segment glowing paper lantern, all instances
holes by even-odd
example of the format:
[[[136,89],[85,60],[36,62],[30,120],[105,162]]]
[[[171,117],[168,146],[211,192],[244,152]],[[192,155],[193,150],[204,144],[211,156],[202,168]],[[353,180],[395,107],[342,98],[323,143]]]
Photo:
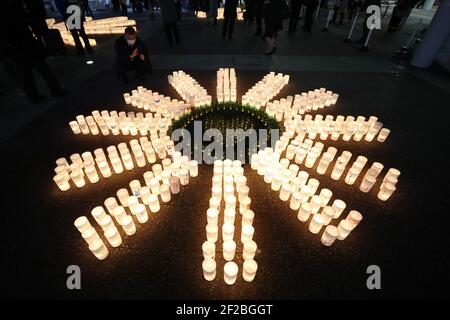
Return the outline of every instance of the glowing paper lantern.
[[[258,266],[256,262],[252,259],[248,259],[244,261],[243,266],[243,279],[248,282],[252,282],[254,280],[257,270]]]
[[[120,224],[122,227],[125,233],[129,236],[134,235],[136,232],[136,227],[133,220],[131,216],[126,215],[121,218],[120,220]]]
[[[103,260],[107,257],[109,253],[108,250],[105,245],[101,239],[95,239],[89,244],[89,248],[91,252],[95,255],[97,259],[102,260]]]
[[[339,233],[338,229],[334,226],[330,225],[328,225],[322,235],[321,240],[322,244],[326,246],[330,246],[332,245],[339,234]]]
[[[207,259],[214,259],[215,257],[215,249],[216,247],[214,242],[210,241],[205,241],[202,245],[202,250],[205,261]]]
[[[309,225],[309,230],[310,232],[315,234],[319,233],[322,228],[322,227],[324,224],[324,220],[322,216],[317,214],[315,215],[314,215]]]
[[[226,261],[230,261],[233,260],[235,253],[236,247],[236,243],[232,240],[225,240],[223,244],[223,256]]]
[[[74,222],[74,226],[78,229],[80,233],[82,233],[87,229],[92,227],[87,218],[88,217],[83,216],[79,216]]]
[[[120,246],[122,243],[122,239],[116,227],[112,228],[108,228],[104,233],[105,236],[108,241],[111,245],[111,246],[116,247]]]
[[[217,241],[218,237],[218,228],[217,224],[212,224],[208,223],[206,227],[207,240],[215,243]]]
[[[234,262],[230,262],[232,261],[225,263],[224,268],[224,280],[227,285],[231,285],[235,283],[236,281],[237,275],[239,270],[238,265]]]
[[[211,259],[205,259],[202,263],[203,273],[205,280],[209,281],[213,281],[215,279],[216,275],[216,264],[215,260]]]

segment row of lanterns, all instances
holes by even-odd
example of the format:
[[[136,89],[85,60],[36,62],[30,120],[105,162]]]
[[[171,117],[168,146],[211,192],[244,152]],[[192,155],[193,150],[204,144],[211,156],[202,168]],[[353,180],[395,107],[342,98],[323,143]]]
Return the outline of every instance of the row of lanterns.
[[[210,203],[207,213],[207,218],[206,233],[207,239],[202,246],[203,255],[204,259],[202,265],[204,278],[208,281],[213,281],[216,277],[216,253],[221,251],[218,247],[220,242],[218,237],[221,233],[223,258],[226,262],[224,265],[224,280],[227,285],[232,285],[236,282],[239,269],[238,264],[233,261],[236,256],[236,236],[235,225],[240,216],[241,224],[241,232],[240,241],[243,246],[243,257],[244,261],[242,269],[242,276],[245,281],[250,282],[254,280],[258,266],[254,258],[257,247],[256,243],[253,239],[254,231],[253,223],[254,217],[254,212],[250,209],[251,199],[249,196],[249,189],[241,162],[237,160],[233,161],[227,159],[223,161],[217,159],[214,163]],[[221,212],[223,212],[223,224],[219,229],[219,217]]]
[[[197,107],[203,105],[211,104],[213,98],[207,93],[206,89],[201,86],[195,79],[185,72],[180,70],[181,71],[175,71],[170,75],[168,77],[168,82],[177,92],[182,98],[185,101],[191,105]]]
[[[263,79],[258,82],[249,89],[242,97],[242,104],[249,104],[259,109],[264,106],[274,97],[279,94],[282,88],[289,83],[289,75],[285,75],[281,73],[275,74],[275,72],[271,72],[264,76]]]
[[[187,185],[192,177],[198,176],[198,163],[194,160],[189,161],[188,156],[181,156],[180,152],[175,152],[172,157],[173,163],[170,158],[163,159],[163,164],[156,164],[152,166],[152,171],[145,172],[143,176],[144,180],[143,186],[140,180],[132,180],[129,184],[129,188],[122,188],[118,190],[115,197],[110,197],[106,199],[103,206],[97,206],[91,211],[91,215],[103,232],[103,235],[111,247],[117,247],[121,245],[123,240],[121,233],[130,236],[136,233],[136,220],[140,225],[148,222],[149,216],[149,212],[156,213],[160,211],[160,202],[167,203],[172,199],[171,195],[180,193],[180,185]],[[74,224],[87,244],[91,252],[100,260],[105,259],[109,254],[109,250],[95,228],[92,225],[86,216],[80,216],[74,222]],[[119,232],[120,228],[124,232]]]
[[[220,68],[217,72],[217,86],[216,90],[217,94],[217,99],[219,102],[232,101],[237,101],[237,80],[235,70],[234,68]]]
[[[321,242],[326,246],[331,246],[336,239],[341,240],[345,240],[350,233],[359,223],[362,219],[362,214],[355,210],[351,210],[348,214],[347,217],[339,222],[337,227],[331,224],[332,221],[339,219],[346,208],[345,202],[339,199],[335,199],[331,204],[333,194],[331,190],[324,188],[319,191],[319,187],[320,183],[317,179],[309,178],[309,174],[305,171],[299,171],[299,166],[296,164],[290,164],[289,160],[285,158],[280,159],[280,154],[276,152],[271,148],[266,148],[251,156],[251,167],[260,175],[264,177],[264,181],[270,184],[273,191],[279,192],[279,196],[280,200],[288,202],[291,209],[297,211],[297,216],[300,222],[306,222],[310,220],[308,229],[312,233],[317,234],[324,228],[321,238]]]

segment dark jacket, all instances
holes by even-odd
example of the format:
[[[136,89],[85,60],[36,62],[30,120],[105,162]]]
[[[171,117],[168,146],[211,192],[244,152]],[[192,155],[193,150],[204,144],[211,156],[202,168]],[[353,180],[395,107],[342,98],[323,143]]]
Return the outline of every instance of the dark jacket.
[[[267,0],[264,5],[264,16],[266,28],[266,31],[272,32],[277,31],[282,29],[283,25],[282,26],[283,16],[283,5],[281,1],[285,0]]]
[[[238,0],[226,0],[224,8],[224,18],[236,18],[237,16],[237,10]]]
[[[177,10],[175,0],[158,0],[161,12],[161,15],[163,23],[173,23],[177,22]]]
[[[143,41],[138,37],[136,39],[135,43],[131,46],[128,44],[126,39],[124,35],[123,35],[116,39],[115,44],[115,49],[117,56],[117,63],[121,64],[130,62],[130,57],[134,50],[137,49],[139,53],[140,54],[144,54],[147,61],[148,59],[148,53],[145,45]]]

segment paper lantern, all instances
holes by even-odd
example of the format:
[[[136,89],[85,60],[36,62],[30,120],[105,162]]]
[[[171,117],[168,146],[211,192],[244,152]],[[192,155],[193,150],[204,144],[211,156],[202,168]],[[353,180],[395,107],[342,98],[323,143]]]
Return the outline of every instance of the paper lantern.
[[[128,215],[126,213],[124,207],[120,206],[118,206],[113,209],[111,216],[113,216],[117,223],[118,222],[120,225],[122,219]]]
[[[256,241],[250,240],[243,243],[243,256],[244,260],[246,260],[253,259],[256,253],[257,247]]]
[[[350,233],[354,228],[352,223],[350,221],[346,220],[341,220],[338,226],[338,231],[339,233],[337,237],[338,240],[345,240]]]
[[[215,279],[216,275],[216,264],[215,260],[211,259],[205,259],[202,263],[203,274],[206,281],[212,281]]]
[[[320,195],[321,201],[321,206],[323,207],[327,206],[329,202],[331,199],[333,193],[332,192],[332,191],[326,188],[323,188],[320,192],[319,197]]]
[[[133,213],[136,217],[140,224],[144,223],[148,221],[148,214],[145,205],[139,203],[134,206],[133,207]]]
[[[131,192],[134,196],[139,197],[140,195],[140,193],[141,185],[139,180],[132,180],[129,184],[131,191]]]
[[[235,228],[234,225],[233,225],[229,223],[224,223],[222,227],[222,237],[223,241],[232,240],[233,240],[234,236],[234,232]]]
[[[94,228],[93,227],[89,227],[85,229],[82,234],[83,239],[85,240],[88,245],[90,245],[94,240],[99,239],[100,239],[98,234]]]
[[[336,239],[339,233],[337,228],[335,226],[329,225],[328,225],[322,235],[321,240],[322,244],[326,246],[331,246],[334,242]]]
[[[179,177],[173,176],[169,179],[170,187],[170,192],[173,194],[178,194],[180,191]]]
[[[118,190],[116,194],[118,198],[120,203],[121,203],[121,206],[126,207],[128,206],[127,202],[129,197],[128,189],[122,188]]]
[[[113,213],[113,209],[117,207],[119,205],[114,197],[108,197],[104,202],[104,204],[110,215],[111,214]]]
[[[226,208],[224,212],[224,223],[234,224],[235,218],[235,209],[233,208]]]
[[[187,169],[181,169],[179,173],[180,177],[179,176],[181,185],[187,185],[189,182],[189,170]]]
[[[68,182],[66,178],[63,174],[56,174],[53,179],[56,184],[61,191],[66,191],[70,189],[70,185]]]
[[[98,223],[101,219],[107,215],[102,206],[98,206],[93,209],[92,208],[91,214]]]
[[[102,216],[98,222],[98,223],[104,232],[111,228],[116,228],[112,220],[111,216],[107,215],[103,215],[105,216]]]
[[[207,211],[207,223],[210,224],[217,224],[218,220],[218,215],[219,213],[217,209],[213,208],[209,208]]]
[[[324,225],[328,225],[331,221],[333,219],[334,219],[335,214],[335,210],[330,206],[325,206],[322,211],[321,214],[323,218],[324,222]]]
[[[332,208],[333,208],[335,212],[334,219],[335,219],[339,218],[342,213],[345,209],[346,207],[346,203],[343,201],[339,199],[337,199],[333,201]]]
[[[241,201],[245,198],[248,197],[249,193],[249,187],[247,186],[242,186],[239,190],[238,200]]]
[[[234,197],[234,189],[233,185],[225,185],[223,189],[224,189],[224,198],[226,202],[226,199],[230,197]]]
[[[254,227],[251,225],[247,224],[242,226],[241,237],[241,242],[244,243],[247,241],[252,240],[254,233]]]
[[[217,241],[218,237],[218,228],[217,224],[214,224],[208,223],[206,227],[207,240],[215,243]]]
[[[236,281],[237,275],[239,270],[238,265],[234,262],[230,262],[232,261],[225,263],[224,268],[224,280],[227,285],[233,285]]]
[[[136,232],[136,227],[133,220],[131,216],[125,215],[120,220],[120,224],[122,227],[125,233],[129,236],[134,235]]]
[[[210,241],[205,241],[202,245],[202,250],[205,261],[207,259],[215,259],[215,243]]]
[[[302,222],[306,222],[311,214],[312,210],[312,206],[311,204],[307,202],[303,202],[298,213],[298,219]]]
[[[155,195],[159,195],[160,193],[160,186],[159,181],[156,177],[151,179],[150,178],[150,183],[149,188],[150,186],[151,192]]]
[[[390,130],[386,128],[382,128],[379,133],[377,139],[378,142],[384,142],[387,138],[390,133]]]
[[[248,211],[250,208],[251,200],[249,196],[245,197],[240,201],[239,211],[242,215],[247,209]]]
[[[236,197],[231,194],[232,195],[225,195],[225,208],[228,209],[228,208],[235,209],[236,207]],[[249,204],[250,206],[250,203]]]
[[[306,185],[308,185],[310,189],[309,191],[311,196],[315,194],[318,188],[320,183],[319,182],[317,179],[312,179],[314,178],[310,179],[309,178],[308,184]]]
[[[236,247],[236,243],[232,240],[225,240],[223,244],[223,256],[226,261],[230,261],[234,259]]]
[[[395,185],[394,185],[391,183],[383,183],[377,196],[379,200],[386,201],[389,199],[396,189]]]
[[[254,212],[251,210],[245,210],[242,215],[242,225],[251,225],[253,224],[254,216]]]
[[[247,282],[251,282],[254,280],[257,270],[258,266],[256,262],[252,259],[248,259],[244,261],[243,266],[243,279]]]
[[[78,229],[80,233],[82,233],[87,229],[91,227],[92,227],[87,218],[88,217],[83,216],[79,216],[74,222],[74,226]]]
[[[105,236],[111,246],[116,247],[120,246],[122,243],[122,239],[116,227],[110,228],[108,228],[104,233]]]
[[[162,184],[160,187],[160,192],[161,200],[164,202],[169,202],[171,199],[170,186],[166,184]]]
[[[75,185],[79,188],[84,187],[85,185],[85,181],[83,175],[82,170],[80,170],[76,172],[72,172],[71,171],[70,176]]]
[[[160,206],[158,198],[155,194],[151,194],[148,198],[149,204],[150,209],[152,213],[156,213],[157,212],[160,210]]]
[[[360,223],[363,218],[362,214],[359,212],[355,210],[351,210],[346,218],[346,220],[350,222],[353,226],[354,229],[359,223]]]
[[[196,160],[193,160],[189,161],[189,172],[191,177],[195,177],[198,176],[198,162]]]
[[[209,204],[210,208],[215,209],[218,211],[220,211],[220,199],[219,199],[215,197],[211,197],[209,201]]]
[[[289,205],[292,210],[297,210],[299,209],[302,202],[303,197],[301,193],[302,192],[294,192],[290,200],[290,204]]]
[[[108,255],[109,254],[108,250],[101,239],[94,239],[89,246],[90,251],[95,255],[97,259],[102,260],[104,260]]]
[[[81,132],[80,126],[79,125],[77,121],[72,121],[70,122],[69,123],[69,124],[74,134],[80,134]]]
[[[369,192],[377,181],[375,176],[370,175],[366,175],[363,179],[359,188],[359,190],[365,193]]]
[[[319,233],[322,228],[322,227],[324,224],[324,220],[322,216],[318,214],[317,214],[315,215],[314,215],[309,225],[309,231],[314,234],[315,234]]]
[[[291,185],[288,183],[282,184],[279,196],[280,200],[285,201],[287,201],[289,198],[291,194],[291,189],[292,191]]]
[[[86,175],[91,183],[95,183],[99,181],[99,177],[97,172],[93,164],[92,166],[86,167],[85,170]]]

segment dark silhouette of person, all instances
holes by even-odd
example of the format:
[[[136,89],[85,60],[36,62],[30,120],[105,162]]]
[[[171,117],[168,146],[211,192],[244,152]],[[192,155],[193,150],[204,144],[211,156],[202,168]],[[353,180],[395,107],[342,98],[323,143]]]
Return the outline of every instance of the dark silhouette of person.
[[[235,21],[237,17],[237,10],[238,0],[226,0],[224,8],[224,17],[222,34],[223,38],[224,38],[228,37],[231,41],[234,28]]]
[[[318,5],[318,0],[304,0],[305,10],[305,17],[304,26],[303,28],[305,32],[311,32],[314,19],[314,13]]]
[[[25,10],[22,1],[14,0],[5,0],[2,4],[3,8],[0,12],[0,56],[3,61],[11,61],[18,70],[18,79],[26,96],[31,102],[36,103],[45,100],[45,96],[41,95],[37,90],[33,72],[35,70],[40,73],[54,97],[60,97],[67,94],[66,90],[62,89],[54,73],[45,60],[45,51],[37,39],[32,28],[31,18]],[[11,63],[2,63],[11,67]]]
[[[282,0],[266,0],[264,4],[265,37],[266,42],[267,41],[269,49],[264,53],[267,55],[272,55],[276,50],[276,41],[278,33],[283,27],[283,5]]]
[[[264,0],[254,0],[254,7],[253,12],[256,22],[256,31],[254,35],[257,36],[262,35],[262,24],[263,16]]]
[[[144,42],[138,37],[134,27],[126,27],[124,34],[117,38],[115,42],[115,49],[117,57],[116,60],[115,67],[119,76],[127,83],[127,72],[134,70],[136,71],[136,78],[143,80],[145,73],[151,72],[151,65],[148,58],[148,53]]]
[[[173,35],[175,38],[175,43],[178,44],[180,43],[180,38],[178,29],[177,24],[178,19],[177,6],[175,0],[159,0],[159,2],[163,24],[166,35],[168,41],[170,46],[174,45],[173,44]]]
[[[290,17],[288,31],[290,33],[294,33],[296,30],[302,5],[302,0],[291,0],[290,3]]]

